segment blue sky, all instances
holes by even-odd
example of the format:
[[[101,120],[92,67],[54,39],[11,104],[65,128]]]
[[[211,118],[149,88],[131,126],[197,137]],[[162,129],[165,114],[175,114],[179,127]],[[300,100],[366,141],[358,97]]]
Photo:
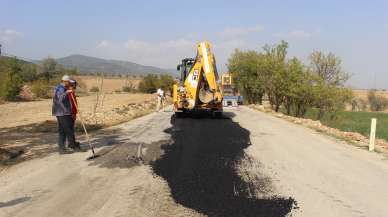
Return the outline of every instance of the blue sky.
[[[82,54],[104,58],[125,60],[167,68],[174,68],[181,58],[195,56],[195,44],[202,40],[209,40],[213,45],[220,71],[226,71],[225,63],[234,48],[260,50],[263,45],[276,43],[283,39],[289,42],[289,57],[296,56],[307,62],[309,54],[314,50],[331,51],[342,58],[344,69],[354,75],[348,85],[362,88],[375,87],[388,89],[388,1],[378,0],[363,1],[359,0],[336,0],[314,1],[310,0],[258,1],[241,0],[237,1],[198,1],[145,1],[131,1],[69,0],[65,1],[53,0],[0,0],[0,41],[3,45],[5,52],[33,59],[40,59],[48,56],[61,57],[73,54]]]

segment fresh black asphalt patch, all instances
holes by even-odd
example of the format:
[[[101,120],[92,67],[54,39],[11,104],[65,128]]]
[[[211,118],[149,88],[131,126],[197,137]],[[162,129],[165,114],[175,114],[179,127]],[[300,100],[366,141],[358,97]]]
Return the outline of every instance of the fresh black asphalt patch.
[[[173,197],[176,202],[204,214],[211,216],[286,216],[292,209],[296,207],[296,201],[292,198],[285,198],[278,196],[260,199],[251,196],[257,189],[269,187],[264,185],[269,184],[266,177],[260,177],[266,181],[257,181],[254,183],[244,181],[238,174],[237,167],[238,162],[245,157],[243,150],[250,145],[249,131],[243,128],[237,123],[229,119],[193,119],[189,118],[179,119],[172,117],[171,122],[173,126],[166,131],[171,134],[172,139],[172,143],[163,145],[164,155],[153,163],[154,172],[165,179],[168,183]]]
[[[110,168],[127,168],[139,165],[139,160],[145,164],[150,164],[155,174],[165,179],[171,190],[171,195],[176,202],[186,207],[209,216],[232,217],[245,216],[279,217],[288,215],[291,210],[297,208],[297,203],[292,197],[273,196],[261,198],[257,198],[255,192],[270,189],[269,177],[257,177],[252,180],[244,180],[238,172],[238,165],[242,160],[253,161],[244,154],[244,149],[250,146],[250,132],[228,118],[215,119],[209,118],[176,118],[172,116],[171,121],[172,127],[164,131],[171,135],[171,140],[141,145],[145,152],[141,159],[137,159],[139,144],[122,141],[117,146],[107,147],[101,157],[94,160],[92,164]]]

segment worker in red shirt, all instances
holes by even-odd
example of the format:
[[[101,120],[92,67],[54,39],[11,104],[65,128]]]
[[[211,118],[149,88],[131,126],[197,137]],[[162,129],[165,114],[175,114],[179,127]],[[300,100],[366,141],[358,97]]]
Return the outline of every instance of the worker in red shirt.
[[[78,111],[78,105],[76,96],[75,91],[77,87],[77,83],[76,80],[72,80],[74,79],[70,80],[70,84],[69,91],[68,91],[71,108],[71,113],[73,122],[73,126],[75,127],[75,123]],[[80,149],[80,144],[79,142],[75,142],[76,149]]]
[[[69,92],[69,98],[71,106],[71,110],[72,118],[75,125],[75,122],[78,110],[77,112],[77,110],[78,106],[76,97],[75,92],[77,84],[76,80],[70,80],[70,85],[69,90],[72,90],[70,91]]]

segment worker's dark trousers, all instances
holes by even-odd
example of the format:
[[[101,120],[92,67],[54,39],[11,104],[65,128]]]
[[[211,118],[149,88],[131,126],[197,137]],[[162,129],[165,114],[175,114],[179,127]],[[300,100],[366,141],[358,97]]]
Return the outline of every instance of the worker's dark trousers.
[[[57,116],[58,126],[59,137],[58,142],[59,148],[60,150],[64,150],[65,148],[65,144],[66,140],[68,141],[68,145],[70,148],[74,148],[75,146],[74,124],[74,123],[71,115],[66,115],[64,116]]]

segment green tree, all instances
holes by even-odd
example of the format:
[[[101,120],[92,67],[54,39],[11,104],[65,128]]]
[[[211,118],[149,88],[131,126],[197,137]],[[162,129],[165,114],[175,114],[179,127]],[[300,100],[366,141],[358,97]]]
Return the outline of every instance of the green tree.
[[[173,90],[174,79],[171,75],[165,74],[161,74],[159,77],[159,81],[161,88],[165,91],[169,91],[171,93],[173,92],[172,88]]]
[[[342,64],[342,60],[337,56],[332,53],[330,53],[326,54],[320,51],[314,51],[310,56],[310,66],[312,70],[312,72],[316,73],[322,80],[324,83],[328,85],[341,86],[350,78],[350,75],[344,71],[343,70],[341,64]]]
[[[160,86],[159,79],[157,75],[151,74],[149,74],[145,76],[139,84],[139,91],[145,93],[155,93],[156,91]]]
[[[281,104],[283,103],[284,98],[288,91],[288,85],[287,87],[288,80],[286,56],[287,54],[288,43],[284,41],[281,41],[280,44],[273,46],[268,45],[264,46],[264,50],[266,58],[266,62],[264,71],[266,72],[265,78],[267,82],[266,83],[266,91],[269,98],[271,104],[276,112],[278,112]]]
[[[260,54],[255,51],[251,51],[243,52],[236,49],[235,51],[229,59],[227,64],[229,72],[233,73],[232,74],[235,85],[239,91],[249,103],[257,103],[262,104],[262,100],[265,92],[264,85],[265,80],[264,77],[264,73],[262,65],[264,64],[264,55]]]
[[[20,74],[20,75],[24,83],[25,82],[32,82],[38,79],[38,75],[37,68],[35,64],[25,64],[22,66],[22,70]]]
[[[314,82],[314,78],[309,70],[307,70],[305,66],[301,63],[301,61],[296,58],[292,58],[287,64],[287,81],[285,90],[286,90],[285,94],[284,103],[285,108],[288,115],[293,115],[299,117],[304,116],[308,108],[310,108],[314,99],[313,98],[312,89],[312,85]]]
[[[57,70],[57,64],[54,58],[49,57],[45,59],[44,59],[42,63],[42,75],[44,79],[45,79],[47,83],[49,83],[51,79],[55,77],[58,71]]]
[[[323,117],[326,112],[332,113],[332,119],[338,111],[344,109],[346,103],[350,103],[353,97],[351,89],[336,86],[334,85],[327,85],[320,77],[317,83],[313,86],[314,98],[314,104],[319,110],[317,118],[319,121]]]
[[[0,57],[0,78],[3,78],[1,79],[0,80],[0,99],[3,99],[4,97],[5,90],[5,86],[8,70],[7,72],[8,68],[5,59]]]
[[[352,93],[350,89],[344,88],[344,85],[350,76],[342,70],[340,58],[331,53],[327,54],[317,51],[313,52],[310,56],[310,66],[306,67],[298,58],[287,59],[288,42],[282,41],[272,46],[264,45],[262,54],[256,51],[247,51],[245,52],[237,50],[232,54],[227,63],[228,69],[233,74],[235,83],[240,91],[244,96],[248,103],[260,103],[264,94],[267,94],[270,104],[277,113],[283,105],[287,114],[297,116],[304,116],[309,108],[315,107],[319,109],[319,113],[318,118],[320,119],[326,111],[334,115],[339,110],[343,109],[345,104],[351,101],[352,97]]]
[[[31,91],[34,95],[35,97],[42,98],[49,98],[50,96],[50,90],[52,89],[45,79],[41,79],[34,81],[31,86]]]
[[[158,88],[162,88],[165,91],[170,91],[171,94],[174,81],[173,77],[171,75],[161,74],[163,75],[147,74],[141,81],[138,88],[140,92],[147,93],[154,93],[156,92]]]
[[[8,72],[6,75],[4,87],[4,91],[3,95],[6,100],[10,100],[11,101],[16,100],[23,86],[23,81],[20,75],[22,71],[21,65],[18,59],[14,58],[10,61],[9,65]]]
[[[320,51],[314,51],[310,56],[310,66],[311,70],[317,77],[317,81],[314,87],[315,101],[315,105],[319,110],[317,119],[321,119],[325,112],[329,112],[336,113],[336,111],[344,107],[345,103],[350,102],[352,98],[352,94],[350,90],[343,87],[345,83],[351,76],[342,69],[342,62],[340,58],[332,53],[326,54]]]

